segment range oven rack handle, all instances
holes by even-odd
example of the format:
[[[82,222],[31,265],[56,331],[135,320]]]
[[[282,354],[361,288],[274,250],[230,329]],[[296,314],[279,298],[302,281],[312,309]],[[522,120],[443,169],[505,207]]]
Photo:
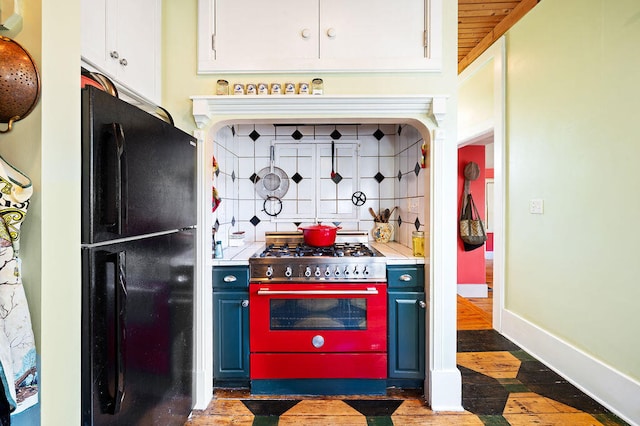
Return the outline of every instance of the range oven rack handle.
[[[271,290],[267,288],[260,288],[257,292],[258,295],[376,295],[380,292],[375,288],[369,288],[362,290]]]

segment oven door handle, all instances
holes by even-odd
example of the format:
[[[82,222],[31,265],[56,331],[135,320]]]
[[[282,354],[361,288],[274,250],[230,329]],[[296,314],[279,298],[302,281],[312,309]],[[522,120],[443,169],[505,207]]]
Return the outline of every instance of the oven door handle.
[[[257,292],[258,295],[375,295],[380,294],[376,288],[369,288],[361,290],[271,290],[267,288],[260,288]]]

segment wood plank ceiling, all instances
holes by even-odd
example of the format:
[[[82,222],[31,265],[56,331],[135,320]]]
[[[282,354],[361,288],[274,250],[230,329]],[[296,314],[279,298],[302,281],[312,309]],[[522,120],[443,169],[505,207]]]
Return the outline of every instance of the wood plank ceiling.
[[[458,0],[458,73],[462,72],[469,64],[479,56],[541,0]]]

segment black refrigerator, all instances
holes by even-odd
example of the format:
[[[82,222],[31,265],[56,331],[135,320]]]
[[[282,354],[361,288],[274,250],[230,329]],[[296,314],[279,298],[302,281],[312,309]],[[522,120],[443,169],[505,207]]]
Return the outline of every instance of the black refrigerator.
[[[171,125],[121,100],[93,87],[82,89],[82,340],[81,347],[82,425],[183,425],[192,407],[193,333],[193,308],[196,224],[196,143],[194,138]]]

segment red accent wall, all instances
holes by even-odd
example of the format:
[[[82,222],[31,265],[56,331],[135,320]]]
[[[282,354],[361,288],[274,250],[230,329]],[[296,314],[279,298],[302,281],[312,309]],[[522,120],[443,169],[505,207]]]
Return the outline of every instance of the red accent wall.
[[[487,232],[487,236],[486,249],[487,252],[493,252],[494,248],[494,237],[493,232]],[[485,179],[489,179],[494,178],[494,169],[492,168],[486,168],[485,173]]]
[[[460,213],[464,182],[464,167],[470,162],[475,162],[479,165],[480,171],[480,175],[478,179],[470,183],[470,190],[479,213],[480,217],[484,220],[485,210],[485,147],[472,145],[458,149],[458,218]],[[483,284],[486,282],[485,259],[485,253],[486,245],[470,252],[465,252],[463,244],[458,233],[458,264],[457,268],[458,284]]]

